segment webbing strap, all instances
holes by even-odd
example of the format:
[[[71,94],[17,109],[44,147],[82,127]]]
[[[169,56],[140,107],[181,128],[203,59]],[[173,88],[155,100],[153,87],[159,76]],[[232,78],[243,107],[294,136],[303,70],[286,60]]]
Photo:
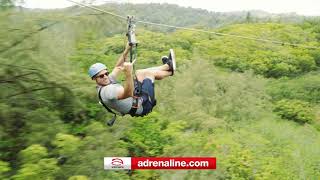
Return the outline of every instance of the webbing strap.
[[[114,114],[113,118],[110,120],[109,120],[107,124],[109,125],[107,126],[112,126],[114,123],[116,119],[116,115],[117,116],[115,112],[114,112],[106,105],[104,103],[101,97],[101,89],[103,88],[100,88],[98,94],[100,104],[102,104],[105,108],[105,110],[106,108],[108,112]]]
[[[139,101],[139,97],[135,96],[133,98],[132,106],[129,112],[129,113],[132,117],[137,116],[136,114],[137,108],[138,110]]]

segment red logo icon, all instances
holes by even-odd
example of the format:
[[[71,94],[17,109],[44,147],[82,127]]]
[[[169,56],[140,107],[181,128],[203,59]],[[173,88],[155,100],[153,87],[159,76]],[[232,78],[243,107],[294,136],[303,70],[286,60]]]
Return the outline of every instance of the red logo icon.
[[[118,158],[113,158],[111,164],[113,168],[123,168],[124,167],[124,163],[122,159]]]

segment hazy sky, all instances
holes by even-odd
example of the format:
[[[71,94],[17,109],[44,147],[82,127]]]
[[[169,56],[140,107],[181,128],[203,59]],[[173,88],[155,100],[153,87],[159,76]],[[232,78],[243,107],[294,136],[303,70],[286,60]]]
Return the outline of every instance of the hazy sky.
[[[234,11],[249,10],[262,10],[273,13],[282,13],[295,12],[302,15],[316,15],[320,16],[320,0],[118,0],[112,2],[133,3],[164,3],[177,4],[181,6],[206,9],[211,11],[220,12]],[[26,4],[25,6],[31,8],[60,8],[67,7],[73,5],[73,4],[65,0],[25,0]],[[111,2],[106,0],[96,0],[97,4],[105,2]],[[81,2],[81,0],[75,0],[73,1]]]

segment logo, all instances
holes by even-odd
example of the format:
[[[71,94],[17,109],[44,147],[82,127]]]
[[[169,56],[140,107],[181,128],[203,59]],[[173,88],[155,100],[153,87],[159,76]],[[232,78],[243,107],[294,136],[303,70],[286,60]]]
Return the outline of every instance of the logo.
[[[112,170],[119,169],[131,169],[131,157],[104,157],[104,169],[114,169]]]
[[[111,164],[112,166],[110,167],[115,168],[124,168],[124,163],[122,159],[118,158],[114,158],[111,160]]]

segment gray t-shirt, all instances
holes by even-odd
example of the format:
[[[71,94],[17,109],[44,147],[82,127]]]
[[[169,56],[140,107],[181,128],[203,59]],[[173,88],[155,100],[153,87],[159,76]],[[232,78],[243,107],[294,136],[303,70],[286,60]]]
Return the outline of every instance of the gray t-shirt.
[[[109,77],[111,84],[110,84],[106,86],[97,86],[97,90],[99,94],[99,89],[102,88],[101,91],[101,98],[104,104],[108,106],[108,107],[117,111],[122,114],[128,114],[132,106],[133,97],[125,98],[127,99],[118,100],[117,96],[119,89],[123,88],[121,84],[117,83],[116,82],[116,81],[111,74]],[[142,100],[143,99],[139,98],[138,108],[136,112],[136,114],[142,114],[143,110],[142,104]]]

